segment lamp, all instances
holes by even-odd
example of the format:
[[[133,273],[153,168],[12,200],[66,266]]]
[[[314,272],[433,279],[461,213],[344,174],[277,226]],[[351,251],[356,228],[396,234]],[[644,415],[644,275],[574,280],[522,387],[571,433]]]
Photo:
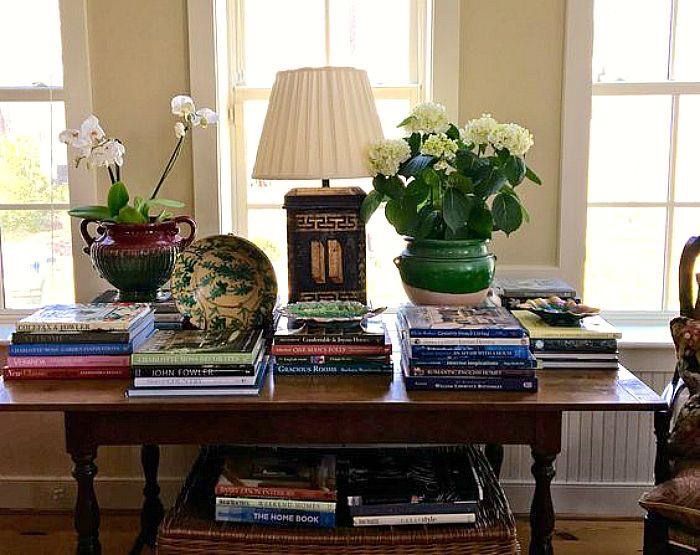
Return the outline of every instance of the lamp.
[[[285,195],[284,207],[287,211],[289,286],[289,301],[312,300],[356,300],[366,303],[366,272],[365,229],[358,211],[366,194],[358,187],[329,187],[331,179],[370,177],[366,157],[368,143],[384,138],[366,71],[347,67],[300,68],[279,72],[273,86],[252,175],[254,179],[277,180],[321,179],[322,188],[295,188]]]

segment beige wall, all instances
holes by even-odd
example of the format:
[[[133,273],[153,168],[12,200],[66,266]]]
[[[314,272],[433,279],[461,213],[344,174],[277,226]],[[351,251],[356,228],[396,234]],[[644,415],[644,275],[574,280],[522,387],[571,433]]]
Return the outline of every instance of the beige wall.
[[[527,161],[543,180],[543,187],[523,183],[520,191],[532,220],[508,239],[499,233],[493,245],[500,264],[557,266],[560,141],[560,133],[564,18],[565,2],[561,0],[462,0],[461,9],[460,97],[459,114],[461,122],[489,111],[499,120],[518,122],[530,129],[535,137],[535,144]]]
[[[502,264],[555,265],[558,219],[560,117],[564,10],[562,0],[463,0],[461,12],[461,67],[455,69],[460,79],[460,122],[488,110],[498,118],[521,122],[532,130],[537,140],[530,161],[545,182],[542,190],[526,184],[525,200],[533,221],[511,239],[496,240],[495,249]],[[170,96],[189,90],[187,18],[185,0],[89,0],[88,18],[94,109],[108,131],[123,140],[127,149],[124,179],[134,193],[143,195],[151,189],[174,144],[169,104]],[[55,484],[70,484],[70,462],[64,451],[62,420],[60,414],[0,416],[0,476],[0,506],[69,507],[71,492],[56,495]],[[99,478],[103,482],[100,502],[107,507],[137,503],[140,488],[138,448],[104,448],[98,456]],[[191,153],[188,147],[166,185],[165,196],[185,201],[190,212],[193,198]],[[194,449],[165,448],[162,466],[162,476],[177,478],[187,470]]]

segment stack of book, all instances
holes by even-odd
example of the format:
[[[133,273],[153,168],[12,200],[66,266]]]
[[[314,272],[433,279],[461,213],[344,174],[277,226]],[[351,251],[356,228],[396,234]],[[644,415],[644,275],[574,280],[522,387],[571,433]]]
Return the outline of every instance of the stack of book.
[[[229,457],[225,460],[222,473],[215,487],[216,502],[215,517],[217,521],[269,525],[303,526],[321,528],[333,528],[336,523],[336,460],[334,455],[318,454],[312,451],[294,454],[272,451],[263,454],[258,450]]]
[[[501,277],[496,279],[494,283],[493,288],[496,294],[501,300],[502,305],[510,309],[515,309],[522,303],[532,298],[547,298],[551,296],[556,296],[562,299],[576,299],[577,295],[576,290],[570,285],[561,279],[555,278],[505,278]]]
[[[347,503],[352,526],[381,526],[447,524],[470,524],[475,522],[477,508],[483,500],[483,486],[470,458],[473,447],[444,447],[440,448],[420,448],[368,450],[363,454],[354,454],[338,460],[338,487]]]
[[[18,322],[8,353],[7,366],[3,372],[6,380],[31,379],[131,378],[130,354],[148,339],[154,329],[154,318],[152,309],[146,304],[102,304],[53,305],[42,308],[30,316]]]
[[[183,329],[185,319],[180,313],[177,308],[175,302],[172,298],[170,291],[163,291],[161,298],[157,301],[150,303],[155,312],[155,328],[166,330],[179,330]],[[93,302],[98,303],[110,303],[116,301],[118,293],[116,290],[108,290],[99,295]]]
[[[535,373],[537,362],[530,352],[528,338],[522,326],[504,307],[482,307],[474,308],[456,307],[404,306],[399,309],[397,323],[402,343],[402,369],[407,390],[489,390],[533,392],[537,390],[537,379]]]
[[[275,374],[318,374],[325,375],[352,374],[390,374],[393,368],[391,361],[392,345],[382,321],[370,321],[363,327],[312,327],[308,325],[300,327],[291,327],[286,318],[281,318],[274,335],[271,352],[275,358]]]
[[[620,332],[600,316],[584,318],[578,327],[551,326],[530,311],[512,311],[515,316],[525,328],[530,338],[532,351],[542,368],[579,369],[618,369],[618,340],[621,336]]]
[[[126,393],[131,397],[226,395],[257,395],[261,390],[267,365],[265,342],[262,328],[244,331],[201,331],[197,330],[179,331],[157,330],[153,336],[136,350],[131,358],[134,376],[133,385]]]

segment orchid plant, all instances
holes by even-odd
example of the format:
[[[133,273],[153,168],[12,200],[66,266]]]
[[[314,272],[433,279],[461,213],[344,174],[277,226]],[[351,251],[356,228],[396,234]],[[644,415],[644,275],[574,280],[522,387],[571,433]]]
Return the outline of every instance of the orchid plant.
[[[93,205],[74,208],[68,211],[70,216],[81,218],[88,218],[106,222],[134,224],[146,224],[152,222],[161,222],[173,217],[167,209],[183,207],[185,203],[158,197],[161,187],[172,170],[181,153],[184,142],[191,130],[197,127],[205,128],[218,122],[218,114],[209,108],[196,109],[193,98],[179,94],[171,99],[171,112],[180,119],[174,125],[174,130],[177,141],[174,149],[148,200],[138,195],[134,197],[131,206],[129,191],[121,179],[121,169],[124,163],[125,147],[119,139],[107,136],[101,126],[97,117],[91,114],[81,125],[79,129],[66,129],[59,134],[60,141],[77,150],[77,153],[73,160],[77,168],[83,162],[88,168],[105,167],[109,175],[111,185],[107,197],[107,205]],[[150,211],[155,208],[160,209],[156,216],[152,216]]]
[[[361,213],[365,222],[384,203],[386,217],[399,234],[418,238],[441,239],[490,239],[494,231],[502,231],[508,235],[518,229],[529,217],[516,189],[526,179],[541,185],[539,177],[526,165],[525,156],[535,141],[529,130],[514,123],[499,123],[489,113],[471,120],[461,129],[449,122],[444,106],[434,103],[424,103],[416,106],[408,117],[398,125],[406,131],[406,138],[383,140],[368,146],[368,164],[373,177],[373,188],[362,204]]]

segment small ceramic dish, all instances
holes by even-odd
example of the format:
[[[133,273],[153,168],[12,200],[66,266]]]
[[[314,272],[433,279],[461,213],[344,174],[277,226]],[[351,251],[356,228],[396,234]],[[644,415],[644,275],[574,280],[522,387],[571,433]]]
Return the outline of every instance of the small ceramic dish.
[[[527,310],[535,314],[548,324],[554,326],[568,326],[572,327],[579,326],[581,322],[584,318],[600,314],[600,309],[592,307],[582,304],[570,299],[566,301],[554,296],[546,299],[541,298],[531,299],[519,305],[518,308]]]
[[[316,325],[356,325],[361,323],[364,319],[379,315],[386,310],[386,307],[373,309],[359,302],[353,301],[310,301],[304,302],[291,303],[279,309],[279,313],[294,322]]]

